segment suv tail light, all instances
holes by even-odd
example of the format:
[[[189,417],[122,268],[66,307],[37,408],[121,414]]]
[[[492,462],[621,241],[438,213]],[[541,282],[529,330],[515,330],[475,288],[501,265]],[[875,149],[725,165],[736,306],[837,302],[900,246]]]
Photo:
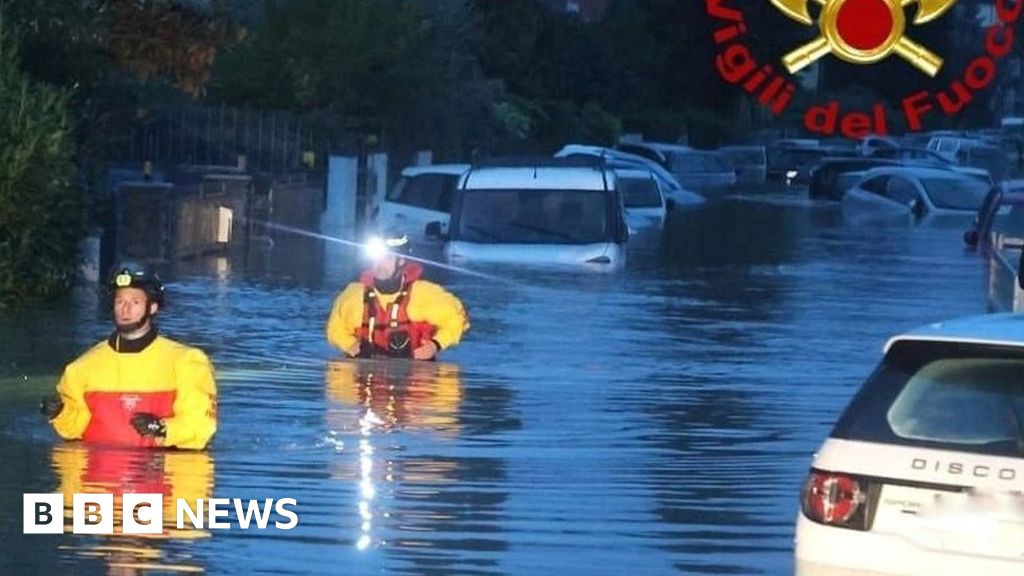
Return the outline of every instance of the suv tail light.
[[[871,508],[877,497],[871,498],[869,493],[875,491],[872,483],[857,477],[843,474],[821,471],[812,469],[804,484],[802,494],[802,506],[803,514],[812,521],[827,525],[859,530],[868,530],[873,516]]]

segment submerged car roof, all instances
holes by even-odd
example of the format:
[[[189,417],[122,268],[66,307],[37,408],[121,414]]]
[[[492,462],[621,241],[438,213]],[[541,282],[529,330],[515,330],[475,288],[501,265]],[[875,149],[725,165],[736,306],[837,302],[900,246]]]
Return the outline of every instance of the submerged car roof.
[[[504,161],[494,161],[474,166],[463,178],[460,189],[471,190],[545,189],[566,190],[610,190],[614,188],[614,172],[608,168],[603,160],[597,157],[575,158],[553,158],[548,157],[535,159],[512,159]]]
[[[926,325],[894,337],[887,342],[884,348],[886,353],[896,343],[902,341],[927,341],[961,343],[987,344],[1019,347],[1024,348],[1024,314],[1016,313],[1000,313],[958,318]]]

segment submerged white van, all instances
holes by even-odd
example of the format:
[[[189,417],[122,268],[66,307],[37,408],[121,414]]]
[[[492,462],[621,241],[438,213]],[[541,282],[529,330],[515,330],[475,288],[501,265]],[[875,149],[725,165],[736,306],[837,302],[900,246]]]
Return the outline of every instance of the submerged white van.
[[[475,166],[463,176],[453,198],[450,224],[445,232],[441,222],[432,222],[425,233],[445,240],[445,255],[451,263],[482,262],[571,265],[607,270],[619,269],[624,265],[629,234],[623,215],[623,203],[616,187],[616,174],[599,158],[513,158]]]

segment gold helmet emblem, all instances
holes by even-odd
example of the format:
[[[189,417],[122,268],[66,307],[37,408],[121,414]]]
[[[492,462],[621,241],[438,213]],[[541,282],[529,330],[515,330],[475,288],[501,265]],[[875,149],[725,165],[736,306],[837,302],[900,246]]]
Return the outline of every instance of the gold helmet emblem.
[[[868,64],[877,62],[895,53],[929,76],[935,76],[943,64],[943,59],[905,36],[906,20],[904,10],[908,5],[916,2],[919,8],[912,22],[917,25],[936,19],[954,5],[957,0],[771,0],[772,4],[790,18],[808,26],[814,24],[808,9],[809,2],[814,1],[823,6],[818,23],[821,36],[783,56],[783,62],[789,72],[794,74],[827,54],[833,54],[845,61],[857,64]]]

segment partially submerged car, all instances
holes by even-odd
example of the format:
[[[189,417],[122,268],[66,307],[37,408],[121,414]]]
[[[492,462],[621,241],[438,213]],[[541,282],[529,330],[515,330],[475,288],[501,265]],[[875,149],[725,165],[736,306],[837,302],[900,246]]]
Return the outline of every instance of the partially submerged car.
[[[990,314],[929,325],[890,339],[884,347],[884,358],[858,391],[816,453],[803,486],[795,534],[795,573],[799,576],[847,576],[966,575],[1007,576],[1024,574],[1024,336],[1024,316],[1017,314]]]
[[[847,191],[842,200],[844,208],[871,210],[883,213],[904,213],[918,216],[940,214],[974,214],[981,206],[990,189],[989,185],[974,178],[944,169],[919,167],[900,166],[870,169]]]
[[[765,182],[767,177],[767,156],[765,147],[760,145],[732,145],[721,147],[720,152],[725,154],[735,168],[737,181],[738,184],[761,184]]]
[[[726,155],[718,151],[702,150],[676,144],[649,142],[633,142],[629,143],[620,143],[617,148],[624,151],[646,156],[660,162],[669,171],[683,187],[697,191],[717,189],[733,186],[737,181],[736,169]]]
[[[608,167],[614,169],[642,169],[649,170],[658,181],[666,201],[666,209],[670,211],[677,207],[698,206],[706,203],[706,198],[702,195],[682,187],[676,178],[656,161],[652,159],[619,150],[598,146],[578,144],[567,144],[553,155],[557,158],[569,158],[590,157],[603,159]]]
[[[470,164],[437,164],[439,165],[413,166],[404,168],[399,179],[388,192],[374,220],[377,225],[383,228],[398,230],[404,232],[414,239],[421,240],[426,224],[437,220],[447,226],[450,212],[453,193],[460,179],[470,168]]]
[[[811,176],[808,189],[808,197],[818,199],[840,201],[847,190],[867,170],[879,167],[901,165],[897,160],[869,157],[825,157],[811,171]],[[850,175],[856,173],[855,177]]]
[[[849,187],[868,170],[872,168],[887,166],[928,167],[945,169],[972,177],[988,185],[992,185],[992,178],[987,170],[974,167],[960,166],[929,150],[906,148],[880,148],[873,151],[871,155],[866,157],[831,157],[822,159],[819,164],[812,169],[808,194],[812,198],[840,201]]]
[[[571,265],[612,271],[624,265],[629,234],[623,213],[623,202],[616,184],[616,174],[599,158],[515,158],[493,161],[473,167],[462,178],[454,196],[450,225],[445,232],[440,221],[427,225],[426,234],[443,239],[445,255],[451,263],[482,262]]]
[[[616,169],[616,183],[624,204],[624,215],[631,234],[643,231],[659,231],[663,229],[667,214],[665,198],[658,181],[650,171],[638,169]]]

